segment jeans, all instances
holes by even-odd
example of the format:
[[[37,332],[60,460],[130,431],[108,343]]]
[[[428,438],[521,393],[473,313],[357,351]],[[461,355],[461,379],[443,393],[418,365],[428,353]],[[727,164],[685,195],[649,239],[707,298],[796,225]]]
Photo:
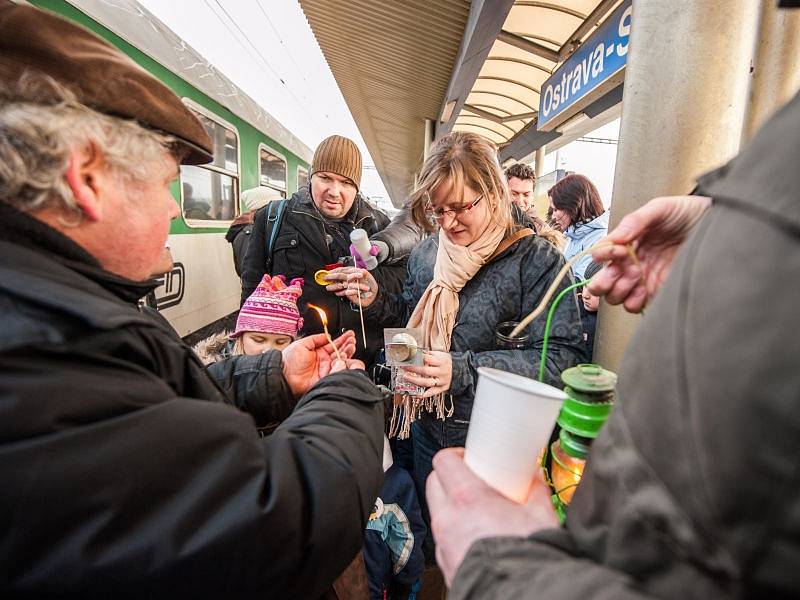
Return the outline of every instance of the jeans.
[[[393,463],[412,474],[414,473],[413,443],[411,438],[401,440],[396,438],[390,438],[390,446],[393,457]]]
[[[430,515],[425,494],[425,483],[432,470],[432,458],[442,447],[434,437],[418,422],[414,422],[412,426],[413,458],[414,466],[412,474],[420,503],[423,518],[430,534],[425,539],[423,543],[423,549],[426,565],[431,565],[435,563],[435,547],[430,522]]]

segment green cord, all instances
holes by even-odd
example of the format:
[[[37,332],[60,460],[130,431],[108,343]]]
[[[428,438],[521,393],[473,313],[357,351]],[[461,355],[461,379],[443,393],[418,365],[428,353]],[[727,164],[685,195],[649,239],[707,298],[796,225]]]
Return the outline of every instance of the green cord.
[[[561,291],[556,297],[552,303],[548,312],[544,333],[542,349],[540,357],[540,364],[538,380],[543,383],[546,360],[546,356],[552,320],[555,311],[564,295],[579,287],[583,286],[589,283],[591,279],[587,280],[582,280],[569,286]]]
[[[582,280],[569,286],[560,292],[556,297],[549,308],[544,331],[542,349],[540,356],[539,381],[543,383],[547,349],[553,315],[560,302],[565,295],[577,288],[584,286],[592,280],[588,280]],[[554,490],[554,486],[548,469],[544,464],[550,451],[548,447],[544,454],[542,466],[547,484],[556,492],[551,495],[551,501],[561,526],[565,526],[567,505],[561,500],[559,494],[566,489],[576,486],[578,484],[572,484],[560,490]]]

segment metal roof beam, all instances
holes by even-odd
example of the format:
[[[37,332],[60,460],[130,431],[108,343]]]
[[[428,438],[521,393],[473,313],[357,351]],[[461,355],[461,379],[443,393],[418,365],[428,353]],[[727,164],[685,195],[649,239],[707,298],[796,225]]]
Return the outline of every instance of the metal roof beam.
[[[473,123],[467,119],[477,119],[482,126],[502,136],[507,139],[511,139],[518,131],[506,125],[492,121],[487,124],[486,120],[479,116],[462,112],[455,126],[464,125],[476,125],[479,123]],[[495,128],[496,127],[502,128],[511,133],[506,133]]]
[[[450,132],[492,48],[513,5],[514,0],[474,0],[470,7],[470,12],[455,65],[451,75],[449,84],[439,112],[436,136],[438,138]]]
[[[618,0],[602,0],[597,6],[583,21],[569,37],[558,52],[558,60],[555,62],[561,62],[574,52],[580,44],[583,36],[595,26],[614,6]]]
[[[492,61],[500,61],[517,63],[537,69],[545,73],[549,76],[552,74],[552,70],[545,67],[536,63],[524,60],[518,58],[499,56],[491,56],[487,58],[487,62]]]
[[[497,37],[497,39],[527,52],[555,62],[559,62],[559,52],[515,34],[504,30],[501,30]]]
[[[497,117],[501,118],[512,114],[512,112],[491,104],[479,103],[472,103],[471,106],[487,109],[495,110],[503,114],[498,114],[494,113]],[[465,108],[470,105],[465,104]]]
[[[484,130],[498,136],[504,140],[502,143],[507,143],[510,138],[509,137],[490,128],[483,125],[478,124],[474,123],[457,123],[456,125],[460,127],[471,127]],[[489,137],[487,136],[484,135],[484,137]]]
[[[527,119],[535,117],[538,115],[538,110],[533,112],[529,112],[520,114],[512,115],[505,116],[500,119],[501,122],[504,122]]]
[[[520,86],[525,88],[537,94],[541,94],[540,90],[527,84],[517,80],[509,78],[494,76],[478,76],[475,81],[488,80],[500,81],[502,82]]]
[[[496,123],[501,124],[503,119],[499,116],[470,104],[465,103],[463,107],[476,115],[487,119]]]
[[[555,130],[547,132],[537,130],[536,125],[538,120],[533,120],[515,136],[500,150],[498,157],[501,165],[511,158],[518,160],[530,153],[530,151],[548,143],[561,136],[561,133]]]
[[[578,11],[565,6],[552,3],[532,0],[518,0],[516,3],[517,6],[543,8],[549,10],[560,12],[570,15],[582,20],[586,18],[586,15]]]

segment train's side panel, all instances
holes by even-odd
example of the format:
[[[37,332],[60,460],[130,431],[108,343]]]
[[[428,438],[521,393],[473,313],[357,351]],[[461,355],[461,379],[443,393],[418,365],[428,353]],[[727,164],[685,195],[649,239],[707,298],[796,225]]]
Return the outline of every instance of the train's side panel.
[[[160,310],[171,323],[180,336],[185,336],[215,320],[239,309],[240,284],[233,267],[230,245],[224,238],[224,233],[199,235],[171,235],[169,239],[175,261],[175,266],[160,288],[156,290]],[[172,303],[179,299],[178,304]]]
[[[230,244],[223,238],[231,221],[222,221],[192,226],[181,216],[172,223],[169,239],[175,264],[173,272],[162,278],[164,283],[156,290],[159,308],[181,336],[187,335],[237,310],[239,305],[240,283],[235,272]],[[298,167],[308,167],[307,163],[210,97],[75,7],[63,0],[31,0],[32,4],[55,12],[85,26],[116,46],[172,89],[177,95],[194,103],[206,112],[219,118],[236,130],[239,145],[237,199],[242,191],[258,185],[260,172],[259,151],[260,144],[285,158],[287,165],[287,193],[291,194],[296,188]],[[176,202],[181,203],[181,182],[176,182],[172,189]],[[239,213],[245,208],[240,206]]]

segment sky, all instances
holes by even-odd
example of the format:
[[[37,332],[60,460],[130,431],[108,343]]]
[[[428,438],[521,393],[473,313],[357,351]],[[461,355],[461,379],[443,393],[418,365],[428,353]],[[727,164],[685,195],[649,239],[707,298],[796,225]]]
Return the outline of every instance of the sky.
[[[294,0],[137,0],[313,150],[324,139],[333,133],[352,138],[362,151],[364,162],[361,190],[380,206],[390,208],[391,202],[356,125],[298,2]],[[595,183],[606,206],[610,203],[617,145],[575,142],[545,157],[544,174],[559,168],[584,174]],[[618,138],[619,120],[590,133],[589,137]]]
[[[606,208],[610,207],[617,149],[617,144],[602,143],[578,140],[593,139],[618,140],[620,124],[620,120],[616,119],[556,151],[546,155],[543,170],[545,174],[551,172],[557,168],[585,175],[595,184]]]
[[[329,135],[337,134],[352,138],[362,151],[364,168],[361,187],[363,192],[380,205],[390,207],[391,203],[357,127],[298,2],[291,0],[139,0],[140,4],[156,16],[280,122],[312,150]]]

